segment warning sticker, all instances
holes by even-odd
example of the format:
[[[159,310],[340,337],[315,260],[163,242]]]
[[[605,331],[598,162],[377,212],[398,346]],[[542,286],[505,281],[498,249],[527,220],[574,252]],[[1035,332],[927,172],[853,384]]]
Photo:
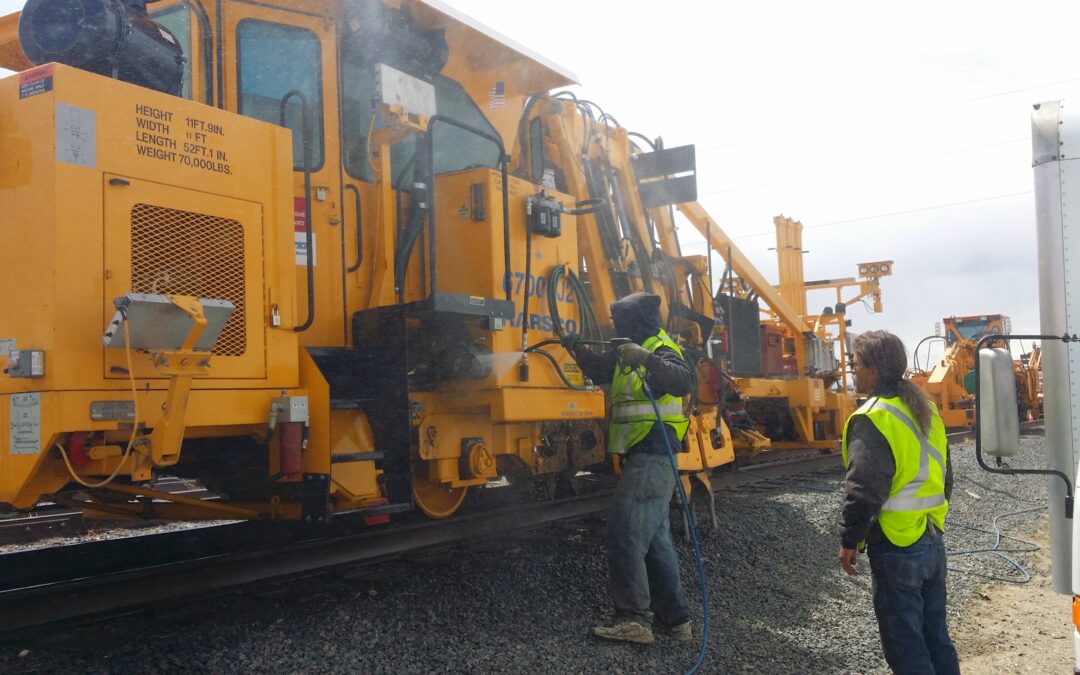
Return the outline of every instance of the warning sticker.
[[[294,197],[294,232],[306,232],[307,227],[306,206],[307,203],[305,197]]]
[[[0,357],[7,356],[16,349],[16,340],[13,338],[2,338],[0,341]]]
[[[306,210],[307,208],[307,202],[305,198],[301,197],[294,197],[294,227],[295,249],[296,265],[307,265],[308,256],[307,243],[307,231],[308,227]],[[312,266],[316,264],[315,259],[314,250],[312,253]],[[315,236],[314,232],[311,233],[313,247],[314,246]]]
[[[53,65],[50,64],[21,73],[19,77],[19,98],[23,99],[40,94],[52,91],[53,87]]]
[[[40,453],[41,429],[41,406],[39,393],[12,394],[10,401],[10,455],[35,455]]]

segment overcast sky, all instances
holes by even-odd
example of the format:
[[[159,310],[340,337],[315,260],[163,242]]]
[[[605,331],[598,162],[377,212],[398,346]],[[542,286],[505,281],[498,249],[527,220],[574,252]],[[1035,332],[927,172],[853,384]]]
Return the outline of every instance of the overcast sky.
[[[667,145],[697,144],[699,201],[767,277],[776,280],[772,217],[781,213],[803,222],[807,279],[853,276],[858,261],[895,259],[895,275],[882,282],[885,312],[876,316],[857,306],[848,311],[856,331],[887,327],[912,346],[946,315],[1007,313],[1017,332],[1037,332],[1039,324],[1029,119],[1032,103],[1080,94],[1080,45],[1068,27],[1080,25],[1080,2],[1063,0],[873,3],[856,1],[708,3],[697,0],[548,0],[540,5],[504,0],[443,0],[454,7],[577,74],[583,94],[634,132],[663,137]],[[683,226],[684,252],[704,252],[703,241]],[[23,1],[0,0],[0,13],[18,10]],[[832,302],[829,296],[809,300],[814,310]]]

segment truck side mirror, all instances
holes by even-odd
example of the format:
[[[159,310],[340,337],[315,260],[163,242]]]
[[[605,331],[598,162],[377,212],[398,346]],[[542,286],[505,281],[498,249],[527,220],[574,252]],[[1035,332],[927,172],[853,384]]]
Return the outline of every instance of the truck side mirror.
[[[995,457],[1012,457],[1019,451],[1019,423],[1017,394],[1012,356],[1008,350],[1003,348],[985,349],[979,349],[978,359],[980,408],[978,422],[982,452]]]

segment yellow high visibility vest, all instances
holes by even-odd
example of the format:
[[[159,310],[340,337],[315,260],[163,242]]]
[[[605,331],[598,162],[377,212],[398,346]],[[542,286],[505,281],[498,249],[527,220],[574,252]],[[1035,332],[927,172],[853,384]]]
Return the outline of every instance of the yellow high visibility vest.
[[[611,386],[612,407],[608,435],[608,452],[614,454],[624,454],[649,433],[656,421],[656,414],[643,386],[646,370],[644,366],[634,367],[617,365]],[[680,442],[684,437],[690,423],[684,414],[682,398],[666,394],[655,398],[663,422],[673,427]],[[682,349],[661,329],[658,334],[647,339],[642,346],[652,353],[662,346],[671,348],[682,357]]]
[[[893,477],[889,497],[878,515],[878,522],[889,541],[898,546],[906,547],[917,541],[926,530],[928,517],[942,532],[948,508],[944,490],[947,443],[945,429],[936,408],[931,404],[933,414],[928,435],[918,429],[910,410],[899,397],[889,398],[872,397],[857,410],[846,422],[842,441],[842,457],[845,468],[848,468],[848,428],[856,415],[864,415],[869,418],[891,447],[896,467]]]

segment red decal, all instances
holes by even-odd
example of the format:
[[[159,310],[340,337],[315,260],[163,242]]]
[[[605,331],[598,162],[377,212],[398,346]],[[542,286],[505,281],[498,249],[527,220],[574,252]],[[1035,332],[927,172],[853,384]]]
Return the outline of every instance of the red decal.
[[[307,232],[306,207],[306,199],[301,197],[296,197],[294,200],[294,228],[295,232]]]

